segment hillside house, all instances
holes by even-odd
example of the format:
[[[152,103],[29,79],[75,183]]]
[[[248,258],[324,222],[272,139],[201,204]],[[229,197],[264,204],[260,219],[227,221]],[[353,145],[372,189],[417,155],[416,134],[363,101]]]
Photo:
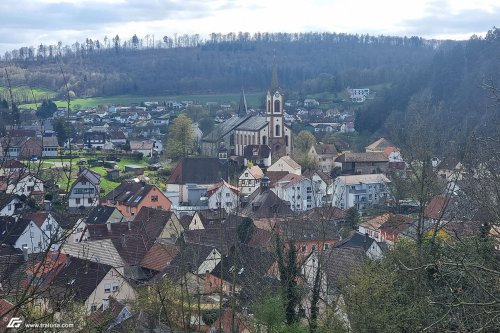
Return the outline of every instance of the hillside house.
[[[301,175],[301,166],[296,162],[289,156],[283,156],[279,159],[266,170],[269,171],[284,171],[298,175]]]
[[[240,176],[238,180],[238,187],[241,191],[241,195],[246,196],[252,194],[260,185],[260,181],[264,175],[260,167],[256,165],[245,169]]]

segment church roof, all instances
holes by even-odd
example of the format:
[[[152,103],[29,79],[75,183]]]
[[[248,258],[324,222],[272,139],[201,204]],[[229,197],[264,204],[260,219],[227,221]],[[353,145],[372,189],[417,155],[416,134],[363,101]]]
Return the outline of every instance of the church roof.
[[[236,128],[237,130],[241,130],[256,131],[261,129],[266,126],[267,126],[268,122],[266,118],[267,117],[259,116],[254,116],[249,118],[238,126]]]
[[[251,117],[248,115],[244,117],[233,117],[220,124],[213,130],[203,138],[203,141],[217,142],[223,137],[233,130],[239,125],[249,119]]]

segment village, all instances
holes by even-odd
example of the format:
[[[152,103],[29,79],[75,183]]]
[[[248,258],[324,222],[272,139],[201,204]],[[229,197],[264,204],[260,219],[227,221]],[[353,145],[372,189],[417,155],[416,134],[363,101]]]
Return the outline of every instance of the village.
[[[274,72],[271,85],[265,97],[265,110],[248,109],[244,91],[238,105],[211,105],[218,109],[213,128],[205,134],[196,121],[190,124],[195,145],[177,159],[168,159],[169,169],[164,171],[162,166],[169,142],[168,133],[181,113],[206,106],[189,101],[148,102],[131,106],[101,106],[69,113],[67,108],[59,108],[45,121],[26,120],[7,129],[2,141],[0,213],[0,308],[8,309],[24,297],[32,303],[31,311],[52,311],[65,320],[74,320],[87,333],[98,327],[104,331],[117,327],[152,328],[162,331],[186,330],[200,332],[255,332],[258,325],[255,320],[256,306],[270,293],[277,293],[287,283],[294,283],[301,291],[294,307],[300,320],[307,321],[315,311],[323,313],[342,299],[342,285],[361,269],[363,262],[382,258],[399,242],[417,239],[419,230],[431,233],[438,225],[440,238],[451,240],[480,233],[480,226],[454,212],[465,172],[460,162],[434,156],[431,167],[445,187],[425,204],[398,192],[398,180],[412,176],[413,162],[386,138],[376,138],[360,152],[334,143],[311,142],[297,161],[297,127],[314,135],[333,133],[354,133],[354,105],[370,98],[370,89],[350,89],[350,100],[345,109],[320,109],[318,100],[287,101]],[[284,267],[297,266],[292,282],[284,280]],[[62,131],[54,125],[62,120],[72,126],[72,131]],[[19,308],[6,317],[30,317]],[[335,315],[348,327],[349,319],[339,310]],[[161,317],[155,317],[155,308],[169,307]],[[492,228],[490,234],[498,239],[500,230]],[[320,297],[312,305],[315,289]]]

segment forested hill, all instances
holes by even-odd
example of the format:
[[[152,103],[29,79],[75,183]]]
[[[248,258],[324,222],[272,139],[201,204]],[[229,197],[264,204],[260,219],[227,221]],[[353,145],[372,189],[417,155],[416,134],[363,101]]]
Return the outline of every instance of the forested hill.
[[[41,45],[37,47],[26,47],[6,53],[2,58],[2,66],[10,66],[9,71],[13,84],[47,89],[64,94],[63,71],[69,79],[71,90],[79,97],[137,94],[147,95],[204,93],[211,92],[235,92],[243,87],[249,91],[262,91],[268,87],[273,60],[278,66],[280,83],[286,90],[307,93],[322,91],[340,91],[349,86],[354,87],[380,84],[393,82],[413,69],[423,66],[429,62],[438,50],[451,48],[456,42],[431,41],[420,38],[394,37],[324,33],[283,34],[240,34],[214,34],[207,40],[200,40],[198,36],[183,36],[173,39],[165,36],[161,42],[151,43],[149,39],[142,40],[135,36],[131,40],[123,41],[117,36],[104,42],[89,40],[69,46],[55,45]]]

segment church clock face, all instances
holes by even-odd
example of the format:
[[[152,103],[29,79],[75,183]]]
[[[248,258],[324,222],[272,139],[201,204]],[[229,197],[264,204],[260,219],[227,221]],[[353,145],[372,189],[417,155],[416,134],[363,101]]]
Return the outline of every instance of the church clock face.
[[[274,96],[277,98],[279,98],[280,95],[279,92],[276,92]]]

